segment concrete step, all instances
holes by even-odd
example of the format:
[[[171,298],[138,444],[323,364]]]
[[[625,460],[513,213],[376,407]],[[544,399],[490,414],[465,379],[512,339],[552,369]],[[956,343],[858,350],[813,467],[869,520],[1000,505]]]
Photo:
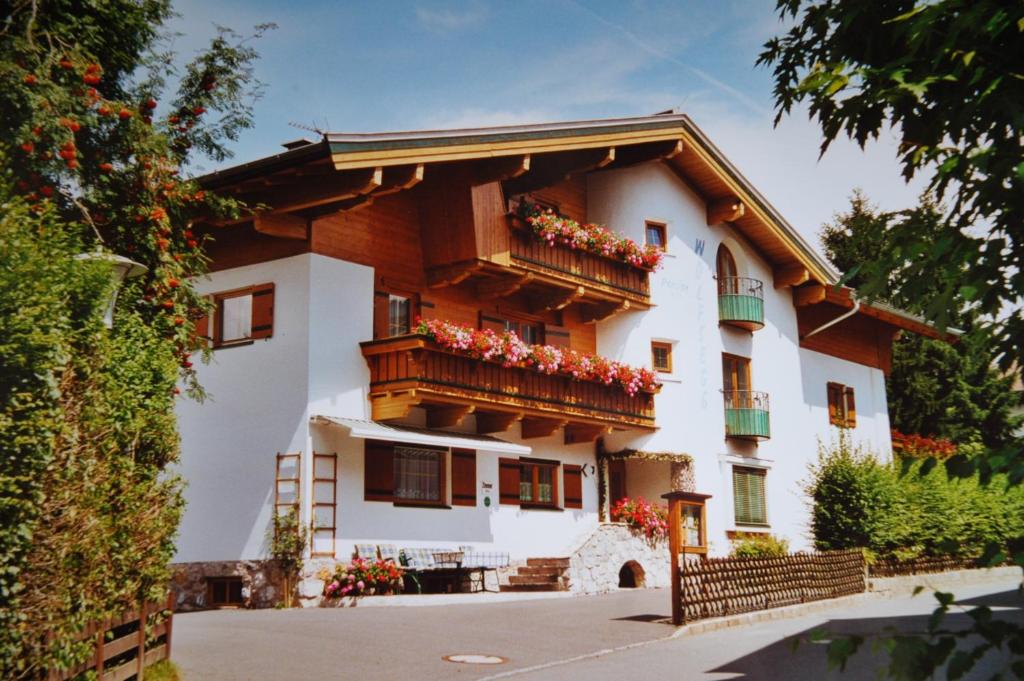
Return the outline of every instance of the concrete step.
[[[566,557],[564,558],[540,557],[542,558],[527,558],[527,567],[547,567],[568,568],[570,563],[570,559]]]
[[[499,585],[500,592],[514,592],[537,591],[566,591],[567,589],[559,583],[530,584],[517,584]]]
[[[565,568],[553,567],[521,566],[517,568],[517,574],[524,576],[559,576],[564,572]]]
[[[511,575],[509,578],[509,583],[515,585],[545,584],[550,583],[557,583],[560,579],[560,575],[556,574],[552,575]]]

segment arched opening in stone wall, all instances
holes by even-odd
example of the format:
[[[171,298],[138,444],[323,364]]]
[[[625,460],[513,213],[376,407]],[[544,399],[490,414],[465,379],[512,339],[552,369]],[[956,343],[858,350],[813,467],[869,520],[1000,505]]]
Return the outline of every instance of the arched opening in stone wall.
[[[619,571],[619,588],[643,588],[645,585],[645,572],[642,566],[636,561],[631,560],[625,563]]]

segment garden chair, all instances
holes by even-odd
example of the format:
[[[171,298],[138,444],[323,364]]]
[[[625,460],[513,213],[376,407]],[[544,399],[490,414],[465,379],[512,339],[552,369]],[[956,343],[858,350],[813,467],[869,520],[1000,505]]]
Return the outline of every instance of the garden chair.
[[[376,546],[372,544],[356,544],[355,547],[356,553],[356,557],[366,560],[374,561],[377,560],[377,553]]]
[[[397,565],[401,565],[400,554],[399,549],[394,545],[387,544],[385,545],[378,545],[377,548],[381,560],[389,560]]]

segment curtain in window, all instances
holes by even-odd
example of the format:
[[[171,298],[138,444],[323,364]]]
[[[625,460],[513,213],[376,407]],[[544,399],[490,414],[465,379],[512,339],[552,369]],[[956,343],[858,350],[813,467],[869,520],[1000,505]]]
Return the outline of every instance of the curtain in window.
[[[401,500],[441,502],[441,469],[442,453],[438,451],[396,446],[394,452],[395,498]]]
[[[252,295],[247,295],[225,298],[222,303],[223,307],[221,341],[229,341],[245,339],[250,337],[252,324]]]
[[[389,299],[389,336],[396,336],[408,334],[410,331],[410,299],[401,296],[391,295]]]

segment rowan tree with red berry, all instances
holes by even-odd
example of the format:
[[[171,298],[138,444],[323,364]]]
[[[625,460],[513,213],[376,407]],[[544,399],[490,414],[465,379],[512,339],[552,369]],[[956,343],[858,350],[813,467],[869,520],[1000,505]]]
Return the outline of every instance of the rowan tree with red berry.
[[[248,39],[222,28],[208,47],[183,66],[165,49],[170,0],[110,0],[97,4],[64,0],[16,0],[0,24],[0,300],[0,570],[0,678],[38,678],[50,670],[68,670],[91,655],[91,642],[81,636],[87,626],[131,608],[141,598],[165,594],[181,505],[180,484],[167,469],[179,452],[173,405],[182,390],[203,397],[194,373],[194,323],[207,306],[191,283],[208,265],[196,222],[237,215],[242,205],[201,189],[188,172],[202,156],[219,162],[230,155],[227,145],[253,123],[251,105],[261,88],[252,71],[257,55]],[[112,287],[107,266],[74,257],[95,250],[122,255],[146,266],[146,274],[121,286],[112,330],[103,327],[102,309]],[[256,26],[254,38],[271,27]]]

